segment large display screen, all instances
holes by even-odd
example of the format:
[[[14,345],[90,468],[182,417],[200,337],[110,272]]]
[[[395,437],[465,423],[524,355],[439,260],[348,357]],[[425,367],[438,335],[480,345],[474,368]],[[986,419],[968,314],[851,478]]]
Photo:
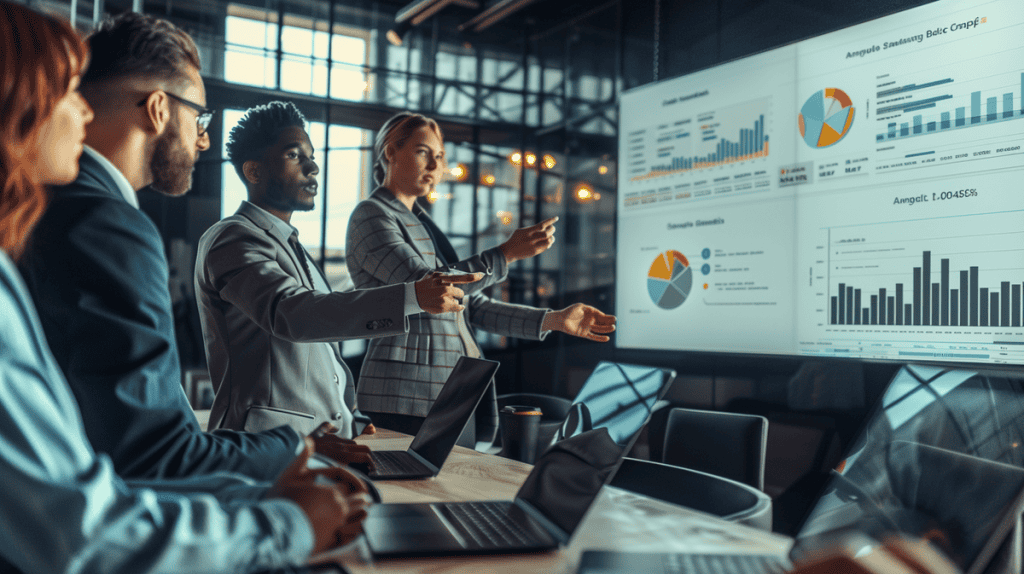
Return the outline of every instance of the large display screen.
[[[618,237],[616,282],[617,346],[631,348],[989,363],[1020,363],[1024,358],[1022,307],[1024,273],[1024,1],[965,2],[950,0],[930,4],[681,77],[626,92],[621,96],[617,211]]]

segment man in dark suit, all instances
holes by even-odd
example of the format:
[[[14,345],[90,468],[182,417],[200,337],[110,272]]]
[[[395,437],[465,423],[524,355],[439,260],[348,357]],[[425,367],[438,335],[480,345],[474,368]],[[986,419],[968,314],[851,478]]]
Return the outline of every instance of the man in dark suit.
[[[360,291],[335,292],[299,242],[298,231],[290,223],[292,212],[312,209],[317,189],[318,168],[302,114],[292,103],[273,102],[250,109],[231,132],[227,147],[230,159],[247,188],[249,200],[242,203],[237,212],[212,226],[200,240],[195,271],[196,295],[200,309],[206,350],[216,394],[210,421],[210,427],[257,431],[284,423],[304,433],[327,421],[337,426],[342,436],[358,435],[369,422],[356,411],[353,375],[342,359],[337,340],[392,336],[410,331],[407,315],[450,313],[464,308],[457,300],[465,294],[452,284],[480,280],[482,273],[451,277],[433,274],[415,283],[403,283]]]
[[[170,478],[232,470],[262,480],[274,480],[303,447],[302,436],[286,426],[258,433],[202,432],[183,392],[168,287],[168,267],[161,238],[154,224],[138,208],[137,191],[147,186],[165,195],[180,196],[190,189],[194,163],[210,143],[206,131],[212,112],[207,108],[198,52],[190,36],[168,22],[137,14],[126,14],[100,28],[88,40],[92,56],[80,90],[96,113],[88,130],[77,181],[53,191],[49,208],[38,225],[20,268],[35,300],[49,344],[78,401],[88,437],[96,451],[109,454],[119,475],[128,478]],[[329,434],[315,439],[315,450],[343,461],[365,461],[366,449]]]

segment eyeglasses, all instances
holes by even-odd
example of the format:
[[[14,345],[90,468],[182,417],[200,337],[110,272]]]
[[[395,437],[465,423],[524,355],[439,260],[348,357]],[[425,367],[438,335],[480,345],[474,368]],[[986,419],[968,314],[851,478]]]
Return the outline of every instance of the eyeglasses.
[[[196,118],[197,132],[200,137],[205,133],[211,122],[215,111],[207,108],[183,98],[165,90],[164,93],[171,98],[199,112]],[[138,103],[137,106],[143,106],[148,99],[148,96]]]

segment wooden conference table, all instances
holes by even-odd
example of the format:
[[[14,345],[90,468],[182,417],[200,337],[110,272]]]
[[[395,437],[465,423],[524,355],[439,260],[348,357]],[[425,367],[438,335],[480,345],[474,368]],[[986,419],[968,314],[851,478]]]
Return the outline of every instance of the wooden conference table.
[[[605,487],[567,547],[554,551],[528,554],[371,560],[363,538],[343,548],[314,557],[313,563],[328,559],[343,563],[353,574],[379,572],[436,574],[459,573],[485,574],[574,573],[581,553],[589,548],[628,551],[675,551],[786,554],[791,543],[789,538],[724,521],[716,517],[610,487]],[[456,446],[438,476],[431,479],[403,481],[375,481],[384,503],[490,500],[511,500],[531,470],[530,465]],[[374,435],[358,437],[357,441],[375,450],[406,450],[411,440],[409,436],[381,429]]]

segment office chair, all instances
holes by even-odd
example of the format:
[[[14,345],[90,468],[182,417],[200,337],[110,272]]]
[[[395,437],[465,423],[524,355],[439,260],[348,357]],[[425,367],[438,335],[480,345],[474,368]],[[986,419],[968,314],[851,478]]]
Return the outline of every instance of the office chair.
[[[612,486],[717,516],[723,519],[768,531],[772,529],[772,501],[766,494],[746,484],[704,472],[667,464],[636,459],[626,457],[610,483]]]
[[[743,483],[763,491],[768,430],[768,420],[763,416],[679,408],[674,408],[669,412],[662,462],[716,475]]]

